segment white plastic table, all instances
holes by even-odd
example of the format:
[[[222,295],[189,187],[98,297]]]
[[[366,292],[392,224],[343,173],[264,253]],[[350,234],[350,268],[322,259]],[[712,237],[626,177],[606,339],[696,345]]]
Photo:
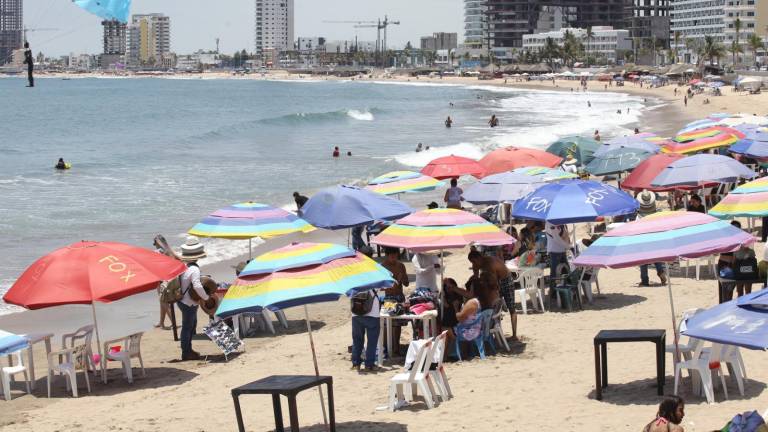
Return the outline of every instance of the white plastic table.
[[[51,352],[51,339],[54,335],[51,333],[32,333],[30,334],[22,334],[19,336],[26,338],[29,343],[29,347],[27,348],[28,360],[28,367],[31,383],[31,387],[34,391],[35,385],[35,372],[34,361],[33,348],[36,343],[45,342],[46,356]]]
[[[383,366],[383,346],[385,329],[387,334],[387,348],[390,355],[393,351],[393,334],[392,330],[393,326],[393,320],[404,320],[413,321],[418,320],[422,321],[422,326],[424,338],[434,337],[437,333],[437,310],[432,310],[419,315],[408,314],[392,316],[386,315],[380,315],[381,330],[379,335],[378,344],[378,356],[377,365]]]

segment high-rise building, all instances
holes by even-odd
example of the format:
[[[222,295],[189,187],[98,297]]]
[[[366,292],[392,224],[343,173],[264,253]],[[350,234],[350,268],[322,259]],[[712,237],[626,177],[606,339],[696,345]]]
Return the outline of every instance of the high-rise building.
[[[724,42],[727,49],[730,49],[732,45],[737,39],[737,26],[738,28],[738,40],[742,52],[739,56],[741,60],[737,59],[737,63],[742,64],[753,63],[757,61],[748,41],[751,36],[755,34],[764,39],[768,34],[768,2],[756,0],[727,0],[723,9],[724,15]]]
[[[135,66],[139,65],[148,66],[164,66],[164,57],[170,57],[171,53],[170,36],[170,18],[162,14],[156,13],[151,14],[139,15],[133,15],[131,21],[126,30],[127,34],[127,47],[128,63]]]
[[[255,0],[255,55],[265,63],[274,62],[279,51],[293,50],[294,36],[294,0]]]
[[[126,51],[126,32],[127,24],[116,20],[102,20],[103,32],[103,54],[112,55],[124,55]]]
[[[23,41],[23,0],[0,0],[0,65],[11,62],[14,50],[21,48]]]
[[[635,43],[636,62],[644,64],[654,63],[655,58],[658,51],[669,47],[670,31],[670,7],[669,0],[633,0],[631,5],[627,5],[628,10],[626,27]]]
[[[425,50],[432,51],[443,50],[453,50],[457,48],[457,41],[458,37],[457,33],[437,32],[430,36],[421,37],[420,49]]]
[[[672,0],[670,15],[670,31],[672,35],[672,48],[677,50],[683,61],[688,62],[696,61],[696,47],[704,43],[704,36],[711,36],[719,43],[723,43],[725,39],[725,11],[726,0]]]

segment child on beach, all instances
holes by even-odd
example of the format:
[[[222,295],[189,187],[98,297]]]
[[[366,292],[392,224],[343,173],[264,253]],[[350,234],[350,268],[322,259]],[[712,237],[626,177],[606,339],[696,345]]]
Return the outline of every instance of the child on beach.
[[[644,427],[643,432],[684,432],[684,428],[680,426],[684,416],[684,403],[683,399],[677,396],[668,396],[660,403],[656,419],[652,421]]]

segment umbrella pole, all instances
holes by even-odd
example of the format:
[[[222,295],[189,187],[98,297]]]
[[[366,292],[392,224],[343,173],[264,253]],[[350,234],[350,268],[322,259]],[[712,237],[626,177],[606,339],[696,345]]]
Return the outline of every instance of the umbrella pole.
[[[305,319],[307,327],[310,343],[312,354],[313,361],[316,377],[319,377],[319,371],[314,344],[312,331],[309,318],[307,305],[304,305]],[[324,421],[326,428],[328,427],[328,422],[324,399],[321,387],[318,385],[318,392],[319,394]]]
[[[249,243],[248,247],[249,251],[249,260],[252,259],[252,238],[250,238],[248,239]]]
[[[679,336],[677,330],[676,316],[675,312],[671,280],[671,267],[669,263],[665,264],[667,275],[667,282],[668,292],[672,317],[672,327],[674,336],[675,354],[675,364],[680,363]]]
[[[98,325],[96,314],[95,303],[91,302],[92,309],[92,313],[97,342],[97,351],[100,356],[102,355],[101,349],[101,345],[100,336]]]

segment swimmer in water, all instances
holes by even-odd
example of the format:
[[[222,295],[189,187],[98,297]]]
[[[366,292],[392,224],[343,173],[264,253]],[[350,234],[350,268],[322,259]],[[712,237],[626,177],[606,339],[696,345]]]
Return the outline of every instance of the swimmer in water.
[[[489,126],[492,128],[497,127],[498,125],[498,120],[494,113],[488,122]]]
[[[338,158],[340,155],[340,151],[338,146],[337,146],[333,148],[335,149],[334,150],[332,154],[332,155],[334,158]]]
[[[453,121],[449,115],[445,121],[445,127],[447,128],[451,128]]]
[[[59,159],[56,165],[55,166],[56,169],[62,170],[67,169],[67,166],[63,158],[59,158]]]
[[[423,149],[423,145],[420,141],[420,143],[418,143],[417,148],[416,146],[415,152],[418,152],[417,153],[422,151]]]

